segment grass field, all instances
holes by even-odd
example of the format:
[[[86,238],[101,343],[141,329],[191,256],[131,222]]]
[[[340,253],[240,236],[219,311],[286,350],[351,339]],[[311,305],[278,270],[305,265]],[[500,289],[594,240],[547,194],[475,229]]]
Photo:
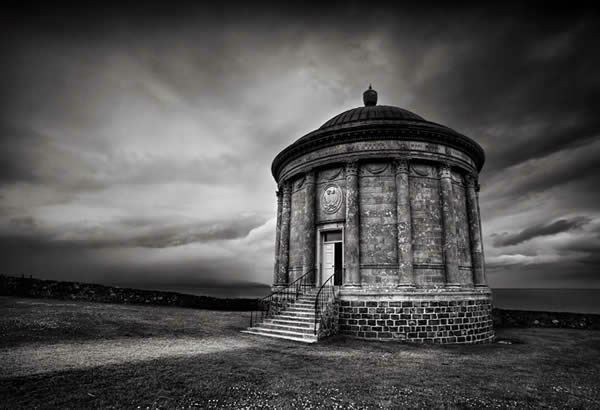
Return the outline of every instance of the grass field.
[[[370,342],[334,337],[315,345],[307,345],[242,334],[238,331],[247,326],[247,313],[197,310],[163,307],[119,305],[1,297],[0,305],[0,408],[304,408],[497,407],[520,408],[557,407],[600,408],[600,331],[553,329],[498,329],[498,338],[516,343],[469,346],[420,346]]]

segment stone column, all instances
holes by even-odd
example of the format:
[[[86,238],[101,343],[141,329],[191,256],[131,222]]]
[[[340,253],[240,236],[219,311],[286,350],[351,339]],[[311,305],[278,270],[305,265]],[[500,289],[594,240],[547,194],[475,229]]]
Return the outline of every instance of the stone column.
[[[316,192],[315,171],[308,171],[305,176],[305,192],[304,227],[304,241],[303,245],[304,249],[303,260],[303,274],[304,274],[312,270],[309,281],[314,284],[315,282],[315,273],[314,269],[315,265],[315,202]]]
[[[282,193],[281,189],[276,190],[277,202],[277,217],[276,230],[275,251],[274,276],[273,283],[276,284],[278,283],[279,263],[280,239],[281,235],[281,225],[282,203]]]
[[[344,286],[361,286],[360,267],[360,240],[359,201],[358,197],[359,193],[358,178],[358,163],[354,161],[346,164],[346,222],[344,244],[344,255],[345,267]]]
[[[395,177],[397,204],[397,230],[398,276],[398,287],[415,287],[415,280],[413,270],[412,233],[412,227],[410,203],[408,159],[403,158],[395,161]]]
[[[467,191],[466,189],[467,209],[469,228],[473,274],[473,281],[475,286],[487,286],[485,275],[485,270],[481,229],[478,195],[479,187],[477,183],[477,179],[475,175],[468,175],[466,178]]]
[[[453,207],[453,195],[451,173],[450,166],[444,163],[440,168],[440,182],[442,206],[443,228],[443,246],[445,263],[446,279],[446,287],[456,287],[460,286],[460,278],[458,266],[457,238],[455,217]]]
[[[290,182],[285,182],[283,186],[282,211],[281,216],[281,226],[279,252],[279,268],[277,280],[274,286],[284,286],[288,284],[289,276],[288,277],[289,254],[290,225],[291,213],[291,192],[292,186]]]

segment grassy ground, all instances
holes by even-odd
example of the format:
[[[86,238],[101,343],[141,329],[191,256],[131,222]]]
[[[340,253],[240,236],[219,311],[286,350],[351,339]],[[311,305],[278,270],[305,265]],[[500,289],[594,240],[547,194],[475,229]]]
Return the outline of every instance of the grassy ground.
[[[59,407],[64,408],[299,408],[510,407],[516,408],[559,407],[600,408],[600,331],[552,329],[500,329],[497,334],[502,339],[510,339],[520,343],[471,346],[418,346],[358,341],[336,336],[313,346],[241,334],[239,330],[247,326],[247,314],[160,307],[132,306],[10,298],[0,298],[0,407],[9,408]]]

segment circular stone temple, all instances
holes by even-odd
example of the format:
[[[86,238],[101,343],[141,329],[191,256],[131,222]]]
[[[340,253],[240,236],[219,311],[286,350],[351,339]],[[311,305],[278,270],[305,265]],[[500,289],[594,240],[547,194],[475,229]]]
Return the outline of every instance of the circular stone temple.
[[[377,92],[370,87],[363,95],[364,106],[343,112],[281,151],[272,162],[272,173],[278,185],[277,231],[273,290],[281,289],[306,273],[311,285],[318,289],[328,278],[335,285],[338,308],[337,332],[351,337],[439,343],[479,343],[492,341],[491,292],[486,281],[478,196],[478,174],[484,163],[484,151],[475,141],[445,126],[431,122],[405,109],[377,104]]]

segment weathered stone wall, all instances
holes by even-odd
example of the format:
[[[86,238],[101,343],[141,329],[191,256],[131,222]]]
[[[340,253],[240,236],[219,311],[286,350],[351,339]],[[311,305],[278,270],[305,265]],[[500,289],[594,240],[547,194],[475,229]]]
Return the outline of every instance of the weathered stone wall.
[[[487,295],[460,295],[431,298],[420,296],[409,296],[388,300],[378,297],[361,297],[349,299],[341,299],[339,326],[340,333],[351,337],[368,339],[391,340],[418,343],[483,343],[490,342],[494,339],[491,297]]]
[[[338,221],[343,221],[345,218],[345,198],[346,184],[344,166],[336,166],[331,168],[325,169],[320,171],[317,176],[316,196],[317,218],[317,223],[322,223]],[[322,195],[329,184],[334,184],[339,186],[344,196],[342,199],[340,207],[334,212],[326,212],[322,205]]]
[[[409,182],[410,186],[413,242],[413,257],[416,285],[421,286],[443,286],[445,282],[444,276],[442,244],[442,221],[440,199],[440,188],[438,175],[436,167],[428,164],[411,163]]]
[[[512,328],[516,327],[521,328],[534,327],[583,329],[600,330],[600,314],[557,312],[529,311],[515,310],[509,310],[494,308],[492,312],[493,314],[495,328]]]
[[[322,315],[322,319],[319,325],[318,333],[319,339],[337,334],[338,334],[339,330],[339,301],[333,301],[332,303],[328,303],[325,310]]]
[[[464,181],[462,175],[456,171],[452,171],[453,208],[455,217],[458,258],[460,278],[460,284],[468,286],[473,286],[473,276],[471,258],[471,253],[467,212],[466,195]]]
[[[389,286],[397,284],[398,280],[396,208],[396,195],[394,171],[390,162],[361,163],[359,181],[360,235],[360,255],[361,277],[362,286]]]
[[[304,240],[305,228],[304,223],[305,201],[304,177],[293,182],[291,205],[291,220],[290,233],[289,256],[289,276],[288,283],[290,283],[302,275],[304,259]]]

